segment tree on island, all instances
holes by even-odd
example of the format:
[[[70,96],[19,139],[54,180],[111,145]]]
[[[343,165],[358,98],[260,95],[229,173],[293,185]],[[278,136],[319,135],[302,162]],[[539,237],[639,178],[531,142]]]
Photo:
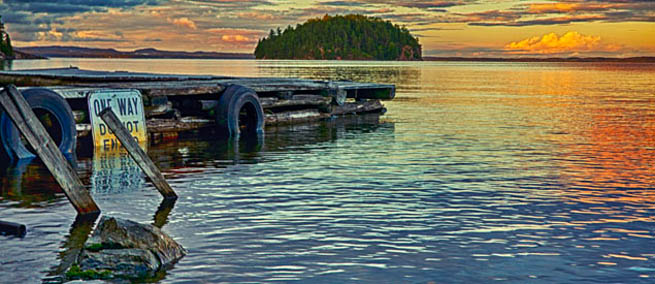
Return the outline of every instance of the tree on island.
[[[321,18],[311,19],[306,22],[295,27],[289,26],[283,30],[279,27],[275,30],[271,30],[268,36],[259,40],[254,53],[257,59],[316,59],[339,60],[343,59],[358,60],[422,60],[421,49],[418,39],[411,35],[407,29],[375,17],[369,17],[362,15],[340,15],[332,16],[326,15]]]
[[[0,14],[0,51],[2,54],[0,57],[5,58],[13,58],[14,54],[13,49],[11,45],[11,41],[9,35],[5,30],[4,22],[2,21],[2,17]]]

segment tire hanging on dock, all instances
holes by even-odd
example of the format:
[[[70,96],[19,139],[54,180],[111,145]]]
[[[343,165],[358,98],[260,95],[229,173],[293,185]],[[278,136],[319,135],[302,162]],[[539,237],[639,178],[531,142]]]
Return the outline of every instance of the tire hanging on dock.
[[[229,85],[220,97],[216,110],[216,121],[220,132],[226,136],[238,136],[241,134],[250,134],[259,135],[263,134],[264,120],[264,112],[256,92],[251,89],[238,85]]]
[[[23,96],[53,139],[56,143],[60,151],[65,155],[72,155],[75,153],[77,136],[74,117],[71,109],[66,100],[56,93],[48,89],[42,88],[31,88],[21,92]],[[7,114],[0,112],[0,141],[7,157],[11,160],[17,160],[37,157],[35,155],[21,139],[21,135]]]

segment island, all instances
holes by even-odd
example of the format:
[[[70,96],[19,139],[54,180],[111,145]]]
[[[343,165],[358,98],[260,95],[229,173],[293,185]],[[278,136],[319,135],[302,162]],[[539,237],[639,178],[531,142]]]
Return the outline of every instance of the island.
[[[325,16],[321,18],[311,19],[295,27],[289,26],[285,29],[271,30],[268,36],[259,40],[254,53],[256,59],[294,59],[317,60],[422,60],[421,46],[417,38],[411,35],[408,29],[376,17],[369,17],[357,14],[347,15]]]

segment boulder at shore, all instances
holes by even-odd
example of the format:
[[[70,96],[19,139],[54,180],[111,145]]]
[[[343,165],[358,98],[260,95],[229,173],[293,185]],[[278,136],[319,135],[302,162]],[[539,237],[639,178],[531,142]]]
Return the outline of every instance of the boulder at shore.
[[[129,220],[103,216],[78,258],[76,263],[69,269],[66,275],[70,279],[111,279],[116,278],[133,279],[154,277],[157,272],[166,268],[184,256],[187,252],[183,247],[155,226],[147,224],[140,224]]]

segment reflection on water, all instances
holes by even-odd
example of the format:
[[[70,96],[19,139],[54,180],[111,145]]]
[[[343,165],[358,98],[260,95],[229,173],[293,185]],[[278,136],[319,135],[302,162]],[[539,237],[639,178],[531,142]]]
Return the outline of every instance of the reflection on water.
[[[60,248],[58,259],[60,260],[59,265],[53,266],[48,275],[48,279],[54,280],[58,278],[75,262],[91,232],[98,218],[98,214],[91,214],[87,215],[80,215],[76,216],[75,220],[71,226],[68,233],[65,237]]]
[[[25,159],[12,166],[2,165],[0,169],[3,173],[1,181],[2,186],[0,189],[3,205],[8,206],[34,207],[47,206],[47,202],[56,198],[58,194],[62,194],[63,192],[50,173],[47,168],[30,159]]]
[[[0,60],[0,70],[12,70],[13,68],[13,60]]]
[[[99,149],[94,151],[93,162],[93,172],[90,179],[91,188],[90,191],[93,195],[111,193],[139,191],[145,184],[144,175],[136,162],[132,159],[124,148],[113,148],[115,149],[104,151]]]
[[[396,100],[386,103],[389,112],[383,116],[357,116],[314,123],[268,128],[264,140],[217,141],[210,132],[182,135],[180,140],[150,146],[149,152],[180,197],[174,208],[160,204],[161,197],[148,182],[132,190],[93,195],[104,213],[160,226],[190,251],[165,277],[164,282],[290,282],[296,280],[309,283],[379,282],[400,283],[452,282],[477,283],[494,281],[560,283],[579,282],[652,283],[655,273],[655,197],[654,192],[655,130],[655,64],[542,63],[348,62],[190,60],[106,60],[62,59],[39,64],[54,66],[78,65],[83,68],[254,76],[284,76],[329,79],[351,79],[398,84]],[[3,237],[0,248],[9,258],[0,259],[0,279],[34,282],[45,277],[57,259],[75,212],[37,163],[4,171],[0,219],[28,225],[29,232],[25,239]],[[95,159],[80,156],[78,170],[87,181],[93,179]],[[25,63],[15,62],[13,68],[22,68]],[[160,208],[153,218],[153,208]]]

